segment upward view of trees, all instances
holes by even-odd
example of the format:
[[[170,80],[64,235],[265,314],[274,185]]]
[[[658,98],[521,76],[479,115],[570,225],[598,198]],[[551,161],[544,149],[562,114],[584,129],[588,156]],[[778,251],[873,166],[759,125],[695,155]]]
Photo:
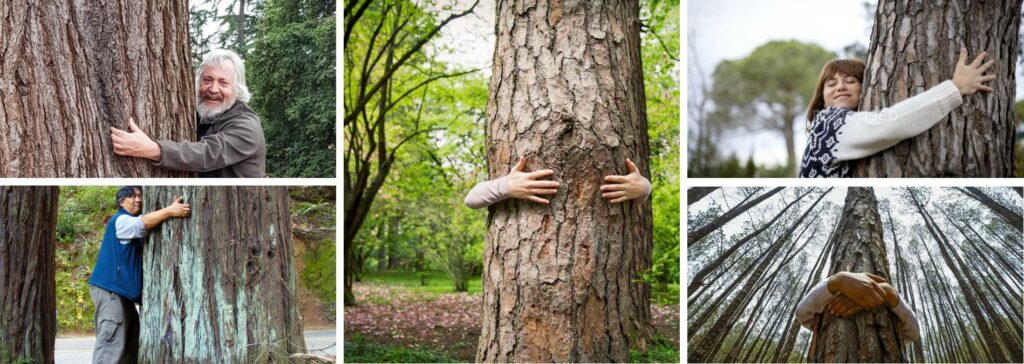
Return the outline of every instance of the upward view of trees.
[[[917,362],[1020,362],[1022,354],[1022,253],[1021,216],[1024,200],[1017,188],[860,188],[838,189],[786,188],[690,244],[688,298],[689,360],[694,362],[912,361]],[[900,323],[883,310],[865,311],[843,319],[824,313],[814,335],[824,335],[812,344],[812,331],[801,327],[794,319],[795,306],[808,291],[831,274],[849,269],[885,276],[920,322],[921,340],[909,342],[884,331]],[[691,230],[705,226],[745,206],[746,202],[771,192],[763,188],[720,188],[690,205],[688,217]]]

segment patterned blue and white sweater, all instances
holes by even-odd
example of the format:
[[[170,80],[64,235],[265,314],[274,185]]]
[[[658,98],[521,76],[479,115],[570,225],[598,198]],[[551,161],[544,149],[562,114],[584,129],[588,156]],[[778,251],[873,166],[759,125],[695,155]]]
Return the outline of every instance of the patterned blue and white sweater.
[[[799,176],[805,178],[851,177],[857,159],[863,158],[884,150],[904,140],[919,135],[947,117],[950,111],[962,103],[958,88],[948,80],[928,90],[880,111],[872,112],[859,112],[833,107],[817,112],[808,135],[808,141],[802,158]]]

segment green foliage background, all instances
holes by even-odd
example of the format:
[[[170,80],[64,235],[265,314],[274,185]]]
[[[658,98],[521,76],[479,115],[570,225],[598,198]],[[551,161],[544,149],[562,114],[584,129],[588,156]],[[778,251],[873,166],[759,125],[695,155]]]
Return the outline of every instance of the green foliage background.
[[[233,50],[245,60],[247,83],[253,95],[250,105],[261,119],[267,144],[267,174],[272,177],[312,177],[329,178],[335,176],[336,156],[336,30],[335,1],[273,0],[247,0],[244,21],[244,37],[240,42],[236,34],[238,27],[237,6],[235,1],[217,0],[203,0],[190,3],[190,28],[193,61],[197,67],[204,54],[213,48],[224,48]]]

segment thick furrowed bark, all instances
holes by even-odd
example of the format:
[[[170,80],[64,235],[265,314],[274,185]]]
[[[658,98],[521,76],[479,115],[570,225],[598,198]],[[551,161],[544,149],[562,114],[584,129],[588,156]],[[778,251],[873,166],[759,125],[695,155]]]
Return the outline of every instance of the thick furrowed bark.
[[[181,141],[195,140],[194,84],[188,29],[188,6],[186,1],[146,2],[120,0],[109,2],[70,1],[50,2],[12,0],[0,8],[0,95],[0,177],[187,177],[193,174],[153,167],[148,160],[115,156],[110,139],[110,126],[127,130],[130,116],[151,138]]]
[[[626,174],[625,159],[632,158],[644,176],[649,176],[648,143],[639,42],[639,3],[632,1],[610,3],[541,1],[534,3],[498,2],[497,7],[496,44],[487,115],[487,161],[490,178],[504,176],[520,156],[528,157],[527,170],[552,169],[561,187],[548,206],[521,200],[510,200],[491,206],[484,255],[482,332],[477,351],[477,361],[595,361],[627,361],[630,347],[645,351],[653,332],[650,320],[648,284],[639,281],[639,274],[650,267],[652,236],[651,206],[647,200],[612,204],[601,198],[599,187],[604,176]]]
[[[960,48],[967,47],[971,58],[985,50],[996,63],[990,72],[998,76],[989,84],[995,91],[989,94],[977,94],[965,97],[962,106],[953,110],[948,118],[922,134],[863,160],[856,174],[868,177],[1010,177],[1014,175],[1014,121],[1015,81],[1021,1],[962,2],[952,1],[940,3],[882,0],[878,4],[862,94],[861,110],[877,110],[890,106],[952,78]]]
[[[54,359],[54,343],[57,327],[56,308],[55,261],[58,188],[54,186],[0,186],[0,362],[9,363],[31,362],[36,363],[52,363]]]
[[[283,187],[149,187],[144,189],[144,209],[167,206],[179,195],[192,206],[192,217],[185,219],[170,219],[151,232],[144,249],[144,279],[140,360],[150,362],[286,362],[288,355],[305,350],[298,310],[295,275],[292,263],[292,243],[287,189]]]

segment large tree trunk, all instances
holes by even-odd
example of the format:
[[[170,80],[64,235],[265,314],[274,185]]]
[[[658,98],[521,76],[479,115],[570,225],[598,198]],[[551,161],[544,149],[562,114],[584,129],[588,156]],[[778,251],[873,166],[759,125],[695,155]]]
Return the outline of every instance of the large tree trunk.
[[[110,126],[127,130],[130,116],[152,139],[195,140],[193,72],[190,59],[187,1],[146,2],[130,1],[95,2],[81,1],[44,2],[12,0],[0,7],[0,92],[0,177],[186,177],[192,174],[153,167],[148,160],[115,156],[110,139]]]
[[[506,174],[520,156],[528,157],[527,170],[553,169],[561,187],[548,206],[514,199],[491,206],[484,255],[482,332],[477,352],[477,361],[588,362],[627,362],[630,347],[645,350],[653,332],[650,320],[648,285],[640,280],[640,274],[651,267],[652,225],[650,199],[610,205],[598,192],[604,176],[627,174],[625,159],[632,158],[644,176],[649,176],[648,141],[639,34],[639,6],[636,0],[612,3],[540,1],[535,4],[501,2],[498,6],[495,55],[488,107],[487,162],[492,179]]]
[[[903,344],[899,329],[899,321],[885,305],[871,310],[865,310],[847,318],[832,316],[827,310],[817,316],[812,326],[813,337],[808,356],[808,362],[905,362],[906,358],[901,355]],[[881,221],[873,189],[868,187],[851,187],[848,192],[842,216],[834,240],[835,248],[829,275],[844,271],[875,274],[890,279]]]
[[[54,363],[54,345],[57,326],[56,312],[55,261],[58,188],[54,186],[2,186],[0,190],[0,363],[23,362]]]
[[[862,93],[861,110],[876,110],[890,106],[952,78],[960,48],[967,47],[971,58],[985,50],[996,63],[990,71],[998,76],[989,84],[995,91],[990,94],[981,93],[965,97],[962,106],[952,111],[947,119],[920,135],[863,160],[856,174],[869,177],[1010,177],[1014,175],[1014,125],[1013,110],[1016,84],[1015,80],[1021,1],[980,1],[943,3],[879,0]]]
[[[140,361],[148,362],[286,362],[287,355],[305,350],[298,310],[295,275],[292,263],[292,244],[287,190],[283,187],[149,187],[144,189],[144,209],[156,209],[170,204],[176,196],[182,196],[192,206],[192,217],[168,220],[151,232],[143,253],[143,302],[141,312]]]

